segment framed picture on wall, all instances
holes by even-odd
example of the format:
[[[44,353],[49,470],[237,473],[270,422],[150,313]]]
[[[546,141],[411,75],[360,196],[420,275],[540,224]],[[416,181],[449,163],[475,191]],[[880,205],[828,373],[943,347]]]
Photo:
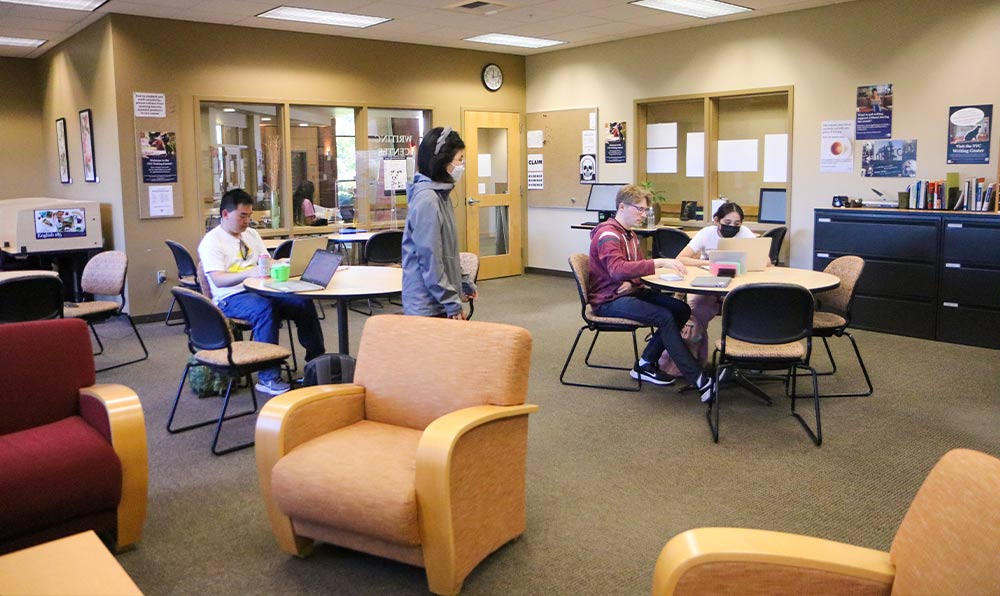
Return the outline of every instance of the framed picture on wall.
[[[79,112],[81,143],[82,149],[84,178],[86,182],[97,182],[94,148],[94,144],[92,130],[92,114],[90,109],[84,109]]]
[[[58,118],[56,122],[57,148],[60,179],[61,183],[68,184],[72,182],[69,165],[66,124],[65,118]]]

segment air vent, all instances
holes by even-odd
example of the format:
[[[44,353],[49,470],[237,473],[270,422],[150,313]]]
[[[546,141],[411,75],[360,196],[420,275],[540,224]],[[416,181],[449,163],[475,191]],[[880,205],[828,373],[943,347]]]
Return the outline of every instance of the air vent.
[[[469,14],[483,16],[491,16],[508,9],[512,8],[512,5],[503,3],[478,0],[467,0],[446,6],[443,9]]]

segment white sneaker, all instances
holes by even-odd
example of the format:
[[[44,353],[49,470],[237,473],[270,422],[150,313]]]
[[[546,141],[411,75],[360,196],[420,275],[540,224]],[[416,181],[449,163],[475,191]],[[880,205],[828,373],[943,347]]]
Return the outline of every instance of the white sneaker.
[[[290,390],[290,385],[279,378],[265,381],[259,379],[255,386],[255,390],[274,396],[282,394]]]
[[[698,377],[697,388],[700,394],[701,403],[709,403],[712,399],[713,377],[704,372]]]

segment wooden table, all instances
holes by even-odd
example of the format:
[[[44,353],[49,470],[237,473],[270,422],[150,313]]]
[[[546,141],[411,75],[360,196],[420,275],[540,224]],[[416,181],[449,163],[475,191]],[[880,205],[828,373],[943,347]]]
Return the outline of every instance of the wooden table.
[[[124,595],[142,595],[141,591],[93,531],[85,532],[18,551],[0,557],[0,594],[7,596],[37,596],[79,594]]]
[[[667,281],[660,278],[659,274],[672,274],[677,273],[670,269],[658,269],[656,274],[641,278],[645,284],[654,288],[668,291],[723,296],[737,287],[745,285],[764,283],[782,283],[799,285],[813,292],[820,292],[836,288],[840,285],[840,279],[832,274],[805,269],[771,266],[762,271],[748,272],[737,276],[724,288],[693,287],[689,284],[695,277],[711,276],[710,272],[700,267],[688,266],[686,276],[680,281]]]
[[[349,354],[348,304],[351,299],[387,296],[401,292],[402,284],[402,269],[397,267],[357,266],[348,266],[339,268],[325,289],[308,292],[297,292],[295,295],[315,300],[330,299],[337,299],[339,348],[340,354]],[[243,281],[247,290],[266,296],[284,296],[289,294],[268,288],[264,285],[271,278],[253,278]]]

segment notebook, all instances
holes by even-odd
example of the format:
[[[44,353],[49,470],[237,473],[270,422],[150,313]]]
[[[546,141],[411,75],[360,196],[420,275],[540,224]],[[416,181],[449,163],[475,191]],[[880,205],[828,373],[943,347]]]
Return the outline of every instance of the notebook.
[[[693,287],[723,288],[728,286],[732,278],[715,276],[701,276],[693,279],[690,284]]]
[[[748,270],[748,256],[746,252],[733,250],[708,250],[709,258],[710,268],[716,263],[735,263],[739,264],[739,269],[738,274],[746,273]]]
[[[744,271],[763,271],[771,263],[770,258],[770,253],[772,242],[771,238],[764,237],[760,238],[719,238],[718,250],[741,251],[747,253],[747,267]]]
[[[314,254],[317,250],[326,251],[328,240],[325,235],[319,237],[313,237],[295,238],[293,242],[289,261],[290,267],[289,276],[294,278],[302,275]]]
[[[326,288],[340,264],[343,258],[342,254],[319,249],[312,256],[300,280],[278,281],[271,281],[264,284],[267,288],[283,292],[303,292],[321,290]]]

